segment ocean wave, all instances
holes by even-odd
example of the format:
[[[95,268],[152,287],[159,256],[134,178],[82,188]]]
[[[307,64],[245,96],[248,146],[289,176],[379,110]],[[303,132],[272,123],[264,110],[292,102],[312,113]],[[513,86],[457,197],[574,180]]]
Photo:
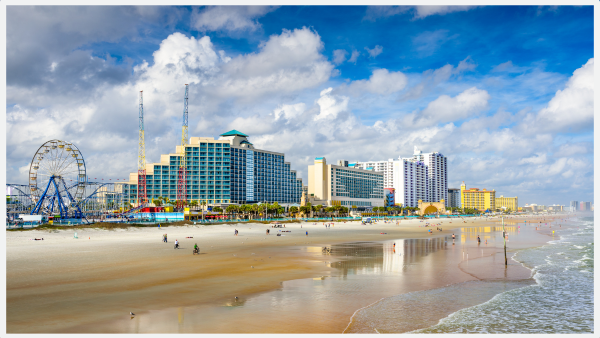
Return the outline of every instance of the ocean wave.
[[[593,285],[593,246],[588,239],[593,237],[593,230],[580,229],[576,233],[563,235],[561,239],[535,249],[522,251],[513,258],[527,265],[533,266],[535,285],[520,288],[500,293],[485,303],[460,310],[441,320],[438,324],[425,329],[416,330],[411,333],[572,333],[593,332]]]

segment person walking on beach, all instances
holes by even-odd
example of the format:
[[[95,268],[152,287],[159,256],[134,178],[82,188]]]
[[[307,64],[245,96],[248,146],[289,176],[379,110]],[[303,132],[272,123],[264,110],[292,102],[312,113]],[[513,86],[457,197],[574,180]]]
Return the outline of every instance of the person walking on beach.
[[[306,236],[308,236],[308,231],[306,231]]]
[[[480,244],[481,240],[479,236],[479,234],[477,238],[478,244]]]

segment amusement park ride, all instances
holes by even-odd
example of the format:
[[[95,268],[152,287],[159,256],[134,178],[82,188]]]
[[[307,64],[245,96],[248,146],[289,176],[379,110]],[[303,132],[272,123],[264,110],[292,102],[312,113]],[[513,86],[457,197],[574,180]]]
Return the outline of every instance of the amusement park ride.
[[[116,217],[121,217],[140,210],[148,204],[146,189],[146,175],[145,142],[143,114],[143,91],[140,91],[139,102],[139,138],[138,161],[138,186],[137,207],[127,210],[128,202],[124,194],[123,184],[116,182],[107,183],[101,182],[90,182],[86,172],[86,165],[82,153],[73,143],[60,140],[52,140],[45,143],[37,150],[30,164],[28,185],[16,184],[7,184],[7,216],[9,220],[14,219],[20,214],[40,215],[67,220],[78,220],[82,222],[89,222],[89,218],[95,218],[110,214]],[[187,168],[185,158],[185,145],[188,141],[188,84],[185,89],[182,136],[182,155],[179,166],[178,188],[177,192],[178,200],[185,201],[187,196]],[[115,210],[120,210],[115,215]]]
[[[28,185],[7,184],[9,192],[7,202],[7,210],[10,218],[14,218],[19,214],[25,214],[50,216],[65,219],[78,219],[82,221],[88,221],[86,216],[95,216],[107,211],[115,206],[117,202],[123,203],[123,195],[115,190],[114,183],[90,182],[87,177],[85,161],[81,152],[73,143],[57,140],[52,140],[43,144],[34,155],[30,164]]]

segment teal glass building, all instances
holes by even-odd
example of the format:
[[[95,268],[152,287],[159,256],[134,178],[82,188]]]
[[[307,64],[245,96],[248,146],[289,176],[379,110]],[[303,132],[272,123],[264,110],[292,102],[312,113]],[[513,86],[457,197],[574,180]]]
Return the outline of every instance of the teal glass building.
[[[189,144],[184,147],[188,172],[187,181],[187,201],[205,201],[209,204],[236,203],[238,204],[264,202],[284,204],[299,203],[301,198],[302,180],[296,177],[296,173],[284,159],[285,154],[257,149],[248,141],[248,136],[235,130],[220,135],[219,139],[199,137],[192,137]],[[175,153],[162,155],[160,163],[147,164],[146,169],[147,195],[149,202],[161,196],[175,202],[177,196],[177,188],[179,161],[182,155],[181,146],[177,146]],[[123,185],[124,192],[129,202],[133,204],[137,203],[137,173],[131,173],[129,182]]]

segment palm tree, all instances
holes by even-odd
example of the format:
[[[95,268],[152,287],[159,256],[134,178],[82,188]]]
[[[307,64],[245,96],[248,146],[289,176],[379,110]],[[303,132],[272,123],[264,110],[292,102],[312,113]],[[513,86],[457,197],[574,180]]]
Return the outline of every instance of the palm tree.
[[[233,213],[238,211],[238,206],[234,205],[230,205],[226,208],[226,212],[232,215],[233,217]]]
[[[200,202],[200,204],[202,207],[202,219],[203,223],[205,219],[205,215],[204,210],[205,212],[205,207],[207,204],[207,202],[203,200],[203,201]]]
[[[253,213],[254,213],[257,218],[260,211],[261,211],[261,207],[257,204],[254,204],[250,207],[253,209],[251,209]]]
[[[294,215],[298,213],[299,211],[298,207],[294,206],[293,206],[291,207],[290,207],[288,211],[290,215]]]

